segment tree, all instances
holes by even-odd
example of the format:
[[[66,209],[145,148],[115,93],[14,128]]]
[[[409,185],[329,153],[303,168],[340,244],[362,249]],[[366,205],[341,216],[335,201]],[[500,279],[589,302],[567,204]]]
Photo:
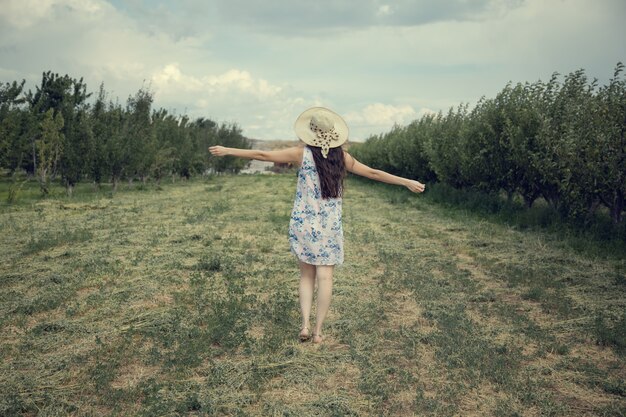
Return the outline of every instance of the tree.
[[[188,179],[194,173],[202,174],[209,169],[212,159],[207,151],[207,147],[217,144],[216,131],[217,127],[217,123],[211,120],[200,117],[187,125],[190,144],[190,149],[186,152],[182,152],[177,169],[178,174]]]
[[[149,175],[149,174],[155,158],[156,146],[151,120],[151,108],[153,100],[153,94],[148,90],[142,87],[135,95],[128,98],[126,111],[125,126],[124,132],[126,136],[124,152],[126,159],[127,174],[131,176],[128,180],[132,180],[133,175],[139,176],[144,183]]]
[[[622,214],[626,207],[626,81],[623,74],[624,65],[620,62],[616,67],[613,77],[608,84],[600,89],[597,96],[598,110],[596,120],[599,124],[596,148],[598,152],[600,162],[595,184],[598,195],[603,204],[609,208],[612,221],[617,225],[623,221]]]
[[[88,110],[84,109],[80,109],[74,116],[72,129],[65,136],[64,152],[60,161],[60,173],[68,195],[72,195],[75,185],[86,175],[92,170],[91,166],[95,147],[92,126],[92,120],[89,116]]]
[[[461,150],[456,160],[461,168],[462,177],[464,182],[477,189],[488,192],[496,192],[504,188],[510,196],[512,192],[507,181],[510,167],[506,160],[507,152],[506,146],[503,140],[503,134],[506,118],[506,99],[511,85],[507,85],[503,91],[494,99],[487,99],[483,97],[469,114],[465,123],[466,128],[459,144]]]
[[[25,80],[21,80],[21,84],[15,81],[11,83],[6,83],[0,86],[0,167],[6,167],[13,171],[21,167],[24,159],[29,147],[22,133],[24,119],[22,106],[26,100],[23,96]]]
[[[538,137],[541,126],[542,119],[538,104],[542,88],[542,83],[519,85],[515,87],[512,100],[512,111],[506,122],[503,134],[508,142],[509,160],[512,167],[510,179],[510,184],[522,197],[527,208],[531,207],[536,199],[542,194],[540,185],[541,175],[537,165],[537,159],[541,157],[541,151],[538,145]]]
[[[562,85],[552,89],[555,84],[549,85],[545,95],[547,99],[544,103],[549,107],[543,112],[546,116],[539,136],[544,152],[541,167],[543,183],[543,193],[547,200],[565,217],[584,221],[590,219],[598,202],[594,184],[594,172],[599,163],[596,150],[597,126],[595,120],[596,107],[594,97],[597,81],[589,82],[583,70],[579,70],[566,75]]]
[[[42,194],[47,195],[49,192],[50,178],[50,174],[56,166],[63,149],[63,136],[62,131],[64,124],[63,117],[61,113],[54,114],[54,109],[49,109],[45,114],[40,125],[40,136],[35,142],[37,151],[38,163],[37,174]]]
[[[426,150],[431,167],[439,180],[455,187],[460,188],[470,185],[462,174],[461,163],[463,156],[462,139],[467,128],[467,104],[462,104],[455,111],[452,107],[445,116],[441,112],[436,116],[431,138],[427,143]]]
[[[91,169],[90,165],[93,152],[94,142],[89,106],[86,101],[92,95],[87,92],[87,87],[82,78],[78,80],[65,76],[69,86],[59,105],[64,117],[65,123],[64,132],[65,140],[64,151],[60,161],[60,174],[68,194],[71,195],[74,187]]]
[[[152,122],[156,145],[156,149],[153,162],[151,169],[151,174],[158,185],[163,177],[170,174],[174,169],[175,164],[180,161],[180,154],[189,147],[188,134],[186,127],[187,118],[183,117],[180,121],[173,115],[169,114],[164,108],[157,111],[153,111]]]
[[[97,186],[99,187],[105,177],[109,174],[106,163],[106,143],[109,133],[110,127],[108,121],[106,94],[103,83],[101,83],[97,97],[91,109],[90,119],[92,127],[93,139],[92,151],[89,164],[90,169],[88,174]]]
[[[407,170],[403,173],[410,178],[418,179],[427,182],[432,182],[437,180],[437,176],[430,166],[427,151],[428,144],[432,139],[437,128],[435,120],[435,115],[429,114],[423,116],[418,120],[411,123],[407,126],[406,131],[408,150],[405,155],[410,160],[406,162]]]
[[[108,109],[106,116],[106,129],[103,133],[104,143],[103,143],[105,167],[104,171],[110,174],[113,185],[113,191],[117,190],[118,184],[122,178],[128,166],[126,162],[130,159],[127,156],[126,137],[127,114],[119,103],[109,102]]]

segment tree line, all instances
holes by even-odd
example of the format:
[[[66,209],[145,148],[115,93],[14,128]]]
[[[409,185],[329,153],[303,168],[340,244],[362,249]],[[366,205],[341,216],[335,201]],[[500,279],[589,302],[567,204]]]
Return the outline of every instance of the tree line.
[[[566,218],[588,221],[602,205],[607,208],[613,223],[622,224],[626,207],[626,84],[623,63],[618,63],[608,84],[599,86],[597,80],[590,80],[582,69],[562,77],[556,73],[546,82],[508,84],[493,98],[481,98],[472,109],[465,103],[442,113],[426,115],[406,126],[396,126],[386,133],[369,137],[365,143],[352,147],[351,152],[364,162],[396,174],[431,182],[441,182],[460,189],[471,189],[494,194],[505,193],[509,200],[519,197],[529,209],[539,199],[543,199]]]
[[[250,144],[236,124],[217,123],[207,118],[192,119],[185,115],[176,115],[164,109],[153,109],[153,93],[143,86],[123,104],[110,98],[102,85],[93,97],[82,78],[78,79],[48,71],[43,73],[40,85],[33,91],[25,91],[25,80],[0,84],[0,167],[12,173],[23,170],[38,179],[42,193],[48,194],[51,180],[58,179],[64,184],[70,194],[74,186],[81,180],[93,181],[96,185],[111,181],[115,190],[120,180],[146,180],[151,179],[159,183],[164,176],[173,175],[187,178],[211,170],[218,172],[237,172],[244,167],[245,161],[233,158],[211,158],[206,149],[213,144],[249,148]]]

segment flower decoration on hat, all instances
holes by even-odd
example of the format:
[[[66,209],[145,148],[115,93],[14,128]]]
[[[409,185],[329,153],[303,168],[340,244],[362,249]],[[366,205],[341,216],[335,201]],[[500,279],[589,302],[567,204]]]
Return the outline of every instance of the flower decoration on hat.
[[[317,138],[316,144],[321,147],[321,151],[324,158],[327,158],[330,146],[331,141],[339,141],[339,135],[334,128],[334,126],[329,126],[329,119],[317,121],[315,117],[312,117],[309,125],[310,129],[314,132]]]

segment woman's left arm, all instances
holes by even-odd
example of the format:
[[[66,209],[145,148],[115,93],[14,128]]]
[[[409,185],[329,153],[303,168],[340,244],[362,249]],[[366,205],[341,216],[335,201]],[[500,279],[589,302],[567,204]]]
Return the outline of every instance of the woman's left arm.
[[[302,157],[302,147],[293,147],[277,151],[268,151],[232,148],[216,145],[209,148],[210,153],[215,156],[232,156],[263,161],[282,163],[294,163],[299,164]]]

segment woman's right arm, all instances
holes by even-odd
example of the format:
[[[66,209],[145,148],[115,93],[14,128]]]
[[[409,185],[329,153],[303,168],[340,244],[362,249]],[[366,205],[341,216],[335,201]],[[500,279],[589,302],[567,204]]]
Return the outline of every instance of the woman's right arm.
[[[346,168],[349,172],[371,179],[390,184],[406,186],[412,192],[420,193],[424,191],[425,185],[417,181],[393,175],[381,170],[374,169],[358,161],[348,153],[344,151],[344,157]]]
[[[209,148],[210,153],[215,156],[232,156],[263,161],[283,163],[292,163],[299,165],[302,159],[303,147],[299,146],[289,148],[276,151],[267,151],[247,149],[232,148],[216,145]]]

